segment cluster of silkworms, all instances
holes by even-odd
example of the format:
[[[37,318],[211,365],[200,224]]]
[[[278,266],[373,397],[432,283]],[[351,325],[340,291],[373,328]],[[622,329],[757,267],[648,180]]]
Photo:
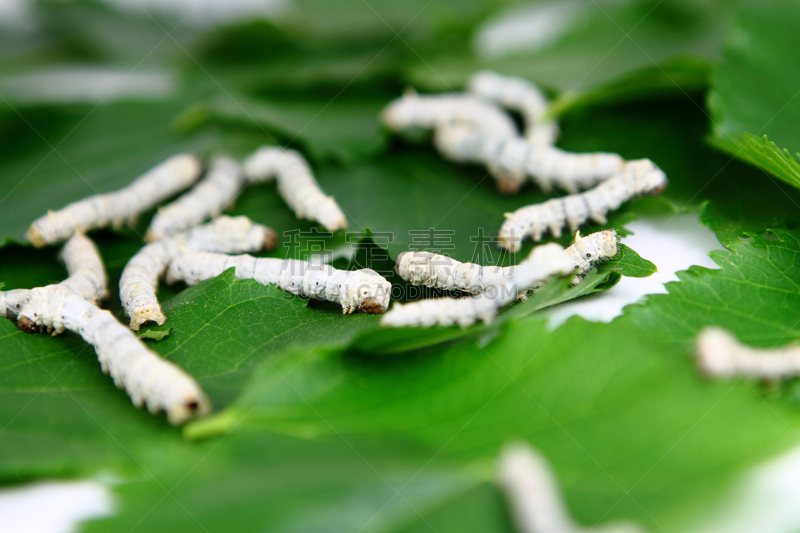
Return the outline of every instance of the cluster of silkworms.
[[[433,130],[433,141],[440,153],[451,161],[484,165],[494,177],[501,193],[516,193],[529,179],[545,190],[561,189],[571,194],[541,204],[528,206],[509,214],[500,231],[500,244],[512,251],[519,251],[523,238],[530,237],[538,242],[547,230],[558,238],[567,225],[573,232],[589,220],[605,223],[607,213],[617,209],[625,202],[649,194],[659,194],[667,184],[666,174],[648,159],[629,161],[614,153],[570,153],[553,146],[558,134],[557,124],[546,116],[548,102],[540,90],[533,84],[521,78],[503,76],[484,70],[473,75],[468,82],[466,92],[440,95],[420,95],[411,91],[388,105],[382,114],[383,124],[395,131]],[[525,121],[525,133],[521,135],[503,108],[519,112]]]
[[[199,158],[188,154],[175,155],[118,191],[93,196],[48,213],[32,223],[27,235],[36,247],[66,241],[61,254],[70,276],[58,285],[0,292],[0,309],[25,331],[76,332],[94,346],[102,367],[138,406],[145,405],[152,411],[165,411],[173,424],[210,411],[209,399],[191,376],[145,347],[131,331],[150,321],[162,326],[167,319],[155,294],[161,279],[193,285],[233,268],[236,280],[251,279],[263,285],[273,285],[298,297],[329,301],[341,305],[343,313],[383,314],[389,307],[392,285],[372,269],[344,271],[323,263],[290,259],[258,258],[246,254],[274,248],[278,237],[271,229],[245,218],[221,215],[249,183],[275,180],[280,195],[297,216],[315,221],[331,231],[347,228],[346,217],[337,202],[322,191],[306,161],[296,152],[278,147],[261,147],[241,164],[223,154],[212,159],[205,174]],[[650,160],[626,162],[615,153],[571,154],[553,146],[559,130],[555,122],[547,118],[548,101],[535,86],[524,80],[482,71],[471,78],[467,93],[427,96],[409,93],[385,109],[382,120],[394,130],[433,130],[436,147],[451,160],[486,164],[504,192],[514,192],[529,178],[544,188],[558,187],[575,194],[510,213],[500,233],[501,245],[516,251],[527,235],[538,241],[546,230],[558,237],[566,224],[574,231],[589,218],[604,223],[606,213],[631,198],[663,188],[667,178]],[[525,297],[553,276],[569,276],[577,284],[590,269],[617,254],[617,235],[612,229],[582,237],[576,232],[575,243],[566,249],[555,243],[535,247],[526,259],[513,267],[486,267],[424,252],[399,254],[395,271],[410,283],[470,294],[461,298],[448,297],[397,304],[382,317],[381,326],[468,326],[478,321],[489,323],[505,305]],[[121,304],[130,321],[129,329],[95,304],[107,294],[105,272],[97,249],[83,232],[111,225],[132,224],[138,216],[193,185],[190,190],[156,211],[144,238],[148,243],[127,262],[119,281]],[[524,137],[503,107],[521,114],[526,124]]]
[[[645,533],[645,529],[633,522],[621,521],[587,528],[581,526],[571,517],[560,492],[556,478],[546,459],[536,450],[525,442],[514,442],[503,447],[500,454],[498,469],[499,483],[506,497],[514,523],[520,533],[579,533],[583,532],[614,533]]]
[[[499,309],[517,299],[519,294],[526,291],[535,284],[551,277],[569,275],[574,271],[575,265],[561,246],[555,243],[535,247],[526,259],[516,266],[510,275],[484,287],[477,295],[458,298],[449,297],[425,299],[402,304],[397,303],[381,318],[381,325],[389,327],[415,327],[448,326],[456,324],[462,327],[467,327],[478,321],[489,323],[494,319]]]
[[[518,265],[507,267],[483,266],[472,263],[462,263],[446,256],[424,252],[408,252],[400,254],[397,259],[396,272],[400,277],[413,284],[453,291],[465,292],[474,295],[459,298],[447,297],[420,300],[404,304],[395,304],[389,312],[382,317],[381,324],[390,327],[422,327],[458,325],[466,328],[479,320],[488,323],[493,320],[500,309],[516,299],[525,299],[529,293],[554,276],[574,275],[573,284],[579,283],[585,274],[599,263],[613,258],[617,253],[617,233],[612,230],[605,230],[583,237],[577,232],[575,242],[565,250],[555,243],[534,247],[529,256]]]
[[[482,292],[488,287],[509,282],[518,266],[501,267],[495,266],[483,266],[468,262],[462,263],[447,256],[425,252],[405,252],[398,255],[395,270],[400,277],[413,284],[453,291],[459,291],[474,294]],[[562,252],[571,260],[571,270],[575,272],[574,284],[578,283],[598,263],[609,260],[617,254],[618,237],[615,230],[606,230],[583,237],[577,231],[574,243]]]
[[[102,369],[112,377],[116,385],[125,390],[136,407],[146,406],[151,412],[165,411],[171,424],[180,424],[194,416],[208,413],[210,404],[204,392],[193,378],[182,369],[147,348],[133,332],[118,321],[109,311],[99,308],[95,303],[106,294],[106,277],[101,258],[94,243],[81,233],[76,231],[69,239],[62,249],[62,258],[67,267],[69,277],[60,283],[31,289],[19,289],[0,292],[0,312],[4,317],[15,318],[20,329],[29,332],[48,332],[55,335],[68,330],[77,334],[94,347]]]
[[[15,320],[22,331],[57,334],[70,330],[94,346],[103,371],[111,375],[117,385],[126,390],[136,406],[146,405],[152,412],[164,411],[174,425],[210,411],[210,401],[195,380],[179,367],[154,353],[132,332],[148,321],[161,325],[167,320],[156,297],[157,283],[166,273],[168,281],[183,280],[191,285],[235,266],[237,279],[250,277],[264,284],[274,284],[293,294],[339,302],[345,312],[382,313],[388,306],[391,284],[372,270],[342,271],[326,265],[312,265],[307,262],[223,255],[274,249],[278,238],[274,231],[245,217],[220,216],[248,183],[276,180],[278,192],[297,216],[318,222],[330,231],[347,228],[346,218],[337,203],[320,189],[307,162],[296,152],[276,147],[263,147],[250,156],[242,166],[226,155],[213,158],[204,178],[202,162],[194,155],[182,154],[169,158],[120,190],[83,199],[35,220],[26,234],[36,247],[65,242],[61,255],[70,276],[59,284],[0,292],[0,314]],[[149,242],[126,264],[120,279],[120,297],[131,327],[123,326],[111,313],[96,306],[107,295],[105,270],[96,246],[83,233],[102,227],[132,224],[138,216],[194,184],[189,191],[157,211],[144,238]]]

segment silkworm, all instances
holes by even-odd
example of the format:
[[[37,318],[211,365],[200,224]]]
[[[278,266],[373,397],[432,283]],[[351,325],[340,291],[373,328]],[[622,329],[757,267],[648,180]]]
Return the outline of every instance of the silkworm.
[[[390,129],[397,132],[419,130],[432,130],[457,124],[474,127],[501,137],[518,137],[519,133],[512,119],[499,107],[493,103],[474,96],[456,93],[429,95],[420,95],[415,92],[408,92],[400,98],[390,103],[381,113],[382,122]]]
[[[576,523],[570,515],[560,492],[556,478],[546,459],[528,444],[523,442],[516,442],[505,445],[501,450],[498,463],[498,474],[500,485],[508,501],[514,523],[520,533],[580,533],[584,532],[623,533],[643,533],[647,530],[632,522],[621,521],[585,528]]]
[[[265,182],[273,179],[277,181],[278,192],[299,218],[304,218],[319,222],[329,231],[333,232],[347,227],[346,219],[342,210],[333,197],[325,195],[321,189],[305,159],[295,151],[273,146],[263,146],[244,161],[244,172],[248,179],[255,182]]]
[[[515,193],[529,178],[545,190],[551,190],[554,186],[572,192],[588,188],[618,172],[625,161],[617,154],[603,152],[583,154],[570,153],[550,145],[521,137],[511,119],[503,110],[493,103],[470,95],[452,94],[422,96],[412,92],[393,102],[383,111],[382,120],[391,130],[402,131],[421,129],[433,129],[435,146],[443,156],[455,162],[480,164],[486,166],[495,179],[499,190],[504,193]]]
[[[100,254],[94,242],[81,233],[75,233],[68,239],[63,248],[60,255],[66,266],[68,277],[58,284],[51,286],[65,289],[92,303],[96,303],[108,296],[107,289],[107,278]],[[31,291],[27,289],[17,289],[8,291],[0,291],[0,311],[3,317],[14,317],[19,315],[23,307],[31,299]]]
[[[170,197],[188,187],[198,179],[201,173],[201,165],[196,156],[188,154],[179,154],[168,159],[136,179],[129,185],[114,192],[92,196],[70,204],[57,211],[51,211],[33,222],[27,233],[28,239],[37,247],[64,241],[77,231],[87,231],[112,225],[118,228],[125,223],[133,222],[139,214],[155,206],[161,201]]]
[[[0,308],[5,317],[16,317],[18,328],[29,333],[47,331],[54,335],[68,330],[78,334],[94,347],[103,371],[111,376],[117,386],[126,390],[135,406],[146,405],[151,412],[165,411],[170,422],[174,424],[183,423],[191,417],[207,413],[210,409],[210,402],[196,381],[178,366],[165,360],[149,349],[108,311],[100,309],[91,301],[99,292],[88,279],[96,274],[95,269],[87,270],[74,262],[87,251],[82,249],[84,236],[74,235],[68,243],[74,250],[64,250],[63,257],[72,273],[71,278],[61,283],[27,290],[23,289],[0,292]]]
[[[696,356],[701,369],[708,377],[721,378],[739,376],[747,378],[770,380],[781,380],[800,376],[800,346],[795,345],[786,347],[770,349],[760,349],[747,346],[741,343],[725,329],[714,327],[709,327],[700,332],[696,342]]]
[[[524,138],[495,135],[475,127],[455,125],[449,127],[437,129],[434,135],[434,143],[442,154],[453,161],[483,164],[507,181],[497,184],[505,188],[504,192],[515,192],[529,179],[533,181],[543,190],[550,191],[555,187],[574,193],[592,186],[612,176],[623,168],[625,160],[617,154],[604,152],[586,153],[573,153],[545,144],[535,144]]]
[[[470,76],[467,83],[467,91],[476,95],[496,102],[508,109],[516,111],[522,115],[525,123],[525,129],[524,136],[533,144],[553,145],[559,134],[558,124],[553,120],[544,120],[543,118],[549,106],[547,98],[535,84],[521,77],[505,76],[486,70],[477,72]]]
[[[238,163],[229,157],[225,156],[217,156],[212,161],[205,177],[201,180],[189,191],[170,204],[159,209],[153,218],[144,239],[151,242],[179,232],[184,231],[220,214],[227,207],[231,204],[244,186],[246,182],[244,174]]]
[[[142,324],[152,320],[162,326],[166,320],[156,296],[156,292],[159,278],[163,275],[169,264],[187,250],[232,253],[252,252],[274,248],[277,238],[274,231],[267,227],[254,223],[244,216],[230,217],[222,215],[206,225],[195,227],[188,231],[149,244],[140,249],[124,268],[120,280],[120,298],[126,314],[130,319],[130,328],[137,331]]]
[[[399,276],[413,284],[453,291],[459,291],[475,294],[482,292],[488,287],[507,282],[513,276],[516,266],[503,267],[493,266],[483,266],[468,262],[463,263],[443,255],[426,252],[403,252],[397,256],[395,270]],[[582,237],[577,233],[574,243],[562,252],[571,260],[576,276],[573,282],[578,283],[594,266],[615,256],[617,252],[617,235],[615,230],[605,230]]]
[[[504,193],[515,193],[526,179],[517,169],[507,170],[463,151],[455,150],[447,143],[448,137],[447,133],[452,128],[478,131],[497,140],[514,139],[519,137],[519,133],[512,119],[499,107],[493,103],[470,95],[458,94],[421,95],[411,92],[389,104],[382,113],[383,124],[395,131],[434,130],[434,144],[444,157],[457,162],[486,164],[490,173],[495,179],[499,190]]]
[[[64,287],[48,286],[30,290],[32,295],[19,314],[18,325],[23,331],[33,332],[45,328],[61,332],[68,330],[79,334],[85,341],[94,346],[103,371],[111,376],[118,387],[125,389],[136,407],[146,406],[153,413],[164,410],[171,424],[181,424],[191,417],[207,413],[210,409],[210,404],[205,394],[195,380],[175,364],[163,359],[144,345],[129,329],[117,321],[109,311],[103,310]]]
[[[303,297],[330,301],[342,305],[344,315],[359,311],[370,314],[382,314],[388,306],[391,293],[391,284],[372,269],[349,271],[339,270],[327,265],[291,259],[257,258],[247,255],[232,256],[223,254],[196,252],[186,252],[171,263],[166,278],[168,282],[183,281],[192,286],[203,280],[215,277],[230,268],[235,268],[235,279],[252,279],[263,285],[275,285],[285,291]]]
[[[30,289],[13,289],[15,290],[4,291],[0,291],[0,311],[2,318],[12,318],[18,316],[24,305],[30,298]]]
[[[499,233],[500,245],[514,252],[520,250],[522,238],[530,236],[537,242],[548,229],[556,237],[561,237],[563,226],[568,225],[573,232],[589,219],[601,224],[607,223],[606,214],[610,211],[617,209],[625,202],[647,194],[658,194],[667,186],[667,178],[663,171],[648,159],[627,162],[619,173],[589,190],[581,193],[553,199],[540,204],[528,206],[507,214]]]
[[[533,249],[527,258],[519,264],[510,278],[498,283],[487,287],[477,295],[458,298],[449,297],[419,300],[405,304],[395,303],[390,311],[381,318],[381,325],[388,327],[412,327],[450,326],[456,324],[465,328],[480,320],[487,324],[493,321],[499,309],[516,299],[520,293],[532,285],[538,280],[544,280],[556,275],[564,275],[572,273],[575,266],[561,246],[555,243],[550,243]]]
[[[92,303],[96,303],[108,296],[106,273],[98,250],[94,242],[79,232],[68,239],[61,252],[61,258],[65,262],[69,277],[60,284],[79,296]]]

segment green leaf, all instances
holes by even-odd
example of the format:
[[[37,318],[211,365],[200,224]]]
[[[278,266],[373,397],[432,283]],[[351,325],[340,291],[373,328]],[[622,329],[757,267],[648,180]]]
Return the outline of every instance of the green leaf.
[[[337,99],[335,94],[325,97],[307,95],[297,98],[264,99],[256,100],[239,95],[228,95],[206,103],[194,106],[179,116],[177,120],[178,127],[184,131],[195,130],[204,125],[216,123],[248,129],[263,135],[264,130],[273,134],[284,143],[301,143],[316,160],[331,158],[348,161],[375,155],[386,145],[386,134],[380,129],[379,115],[389,98],[342,97]]]
[[[614,270],[625,276],[640,278],[647,277],[658,271],[656,265],[640,256],[633,250],[629,247],[620,243],[618,246],[618,254],[610,264]]]
[[[538,49],[480,56],[475,51],[476,39],[469,45],[448,43],[433,50],[420,52],[421,58],[413,55],[406,74],[412,84],[426,90],[449,90],[462,87],[468,76],[479,69],[489,68],[505,74],[518,75],[563,93],[570,100],[601,101],[606,98],[637,97],[667,90],[674,92],[704,84],[702,70],[707,70],[709,59],[715,58],[734,5],[728,1],[707,0],[698,2],[594,2],[561,15],[570,22],[565,33],[556,40]],[[536,8],[544,15],[537,24],[549,24],[545,7],[529,5],[510,9],[506,18],[523,18]],[[626,79],[630,85],[625,87],[620,82]]]
[[[583,107],[615,104],[621,102],[674,95],[676,91],[688,94],[704,90],[709,85],[711,74],[711,66],[708,60],[690,56],[680,56],[656,65],[641,68],[613,79],[607,83],[578,93],[567,92],[555,99],[548,113],[556,117]]]
[[[31,222],[48,211],[97,193],[112,191],[126,185],[140,174],[180,151],[206,151],[215,145],[216,137],[210,133],[186,138],[172,131],[169,125],[173,116],[183,107],[183,103],[124,103],[120,102],[97,107],[80,106],[72,108],[22,110],[12,126],[0,132],[0,139],[4,144],[0,166],[0,198],[3,202],[0,218],[2,237],[21,240]]]
[[[797,325],[800,306],[800,233],[777,229],[772,238],[757,236],[713,256],[721,270],[694,267],[679,275],[681,282],[668,284],[669,294],[652,296],[643,304],[632,306],[611,324],[593,324],[574,317],[556,331],[548,331],[545,322],[534,317],[508,322],[504,334],[485,344],[478,338],[418,352],[408,357],[366,358],[346,353],[301,354],[315,363],[296,367],[299,354],[291,355],[279,365],[264,365],[257,370],[241,398],[219,416],[235,422],[236,428],[352,438],[367,435],[404,442],[413,441],[440,451],[441,456],[464,461],[489,461],[504,441],[517,435],[528,439],[551,459],[564,485],[568,505],[580,522],[590,524],[616,517],[632,518],[651,528],[681,528],[681,520],[706,503],[741,469],[795,445],[800,414],[791,400],[764,401],[758,387],[742,381],[708,383],[698,375],[691,353],[694,335],[705,324],[723,325],[747,342],[762,346],[780,345],[800,335]]]
[[[729,252],[711,252],[711,256],[721,267],[720,272],[694,267],[679,275],[683,283],[668,284],[669,296],[653,295],[641,311],[632,315],[643,329],[660,329],[663,336],[677,342],[690,338],[703,327],[710,325],[721,326],[735,333],[743,342],[759,346],[775,346],[800,337],[800,234],[794,231],[776,229],[762,235],[752,234],[728,244]]]
[[[797,175],[798,163],[787,151],[795,153],[800,149],[800,138],[796,126],[800,118],[800,102],[795,98],[800,75],[788,66],[786,61],[796,50],[796,36],[799,29],[800,5],[793,2],[747,0],[742,3],[735,25],[726,41],[723,57],[713,77],[714,90],[709,97],[709,105],[712,111],[714,127],[712,141],[714,145],[743,160],[762,168],[796,187],[800,186]],[[759,137],[767,134],[772,143]]]
[[[732,154],[738,158],[762,169],[792,185],[800,189],[800,162],[797,155],[792,155],[786,148],[782,149],[768,139],[766,135],[759,137],[749,133],[745,132],[735,137],[724,136],[720,137],[713,137],[711,141],[713,145]]]
[[[452,502],[471,505],[491,513],[483,517],[484,524],[502,516],[503,510],[497,504],[497,489],[479,485],[481,478],[470,472],[460,471],[445,461],[428,462],[436,451],[402,444],[388,447],[379,442],[335,438],[311,441],[247,432],[227,438],[188,472],[177,470],[164,480],[139,480],[122,484],[117,490],[125,503],[118,516],[87,524],[83,530],[88,532],[139,529],[153,532],[234,530],[243,532],[328,531],[352,531],[389,532],[426,520],[425,516]],[[463,520],[453,520],[465,526],[473,525]]]

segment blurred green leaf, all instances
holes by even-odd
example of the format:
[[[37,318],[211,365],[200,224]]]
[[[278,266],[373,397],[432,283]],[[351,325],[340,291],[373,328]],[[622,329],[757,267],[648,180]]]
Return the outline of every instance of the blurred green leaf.
[[[485,344],[475,338],[403,357],[367,358],[335,353],[295,354],[280,363],[260,366],[239,400],[218,416],[227,422],[219,427],[356,438],[368,435],[401,442],[412,440],[438,450],[441,458],[464,460],[491,460],[505,439],[521,435],[550,457],[564,485],[568,505],[580,522],[590,524],[617,516],[635,519],[650,527],[680,527],[680,521],[711,500],[736,471],[795,444],[800,415],[789,401],[764,401],[757,386],[741,381],[707,383],[697,374],[691,355],[694,334],[709,323],[727,327],[747,342],[763,346],[782,344],[797,336],[800,301],[800,234],[777,229],[772,239],[756,236],[714,256],[721,270],[694,267],[680,275],[681,282],[668,284],[669,294],[650,296],[645,303],[633,306],[611,324],[594,324],[575,317],[551,333],[543,321],[533,317],[508,323],[504,333]],[[213,418],[195,425],[213,424]]]
[[[714,123],[713,144],[738,158],[755,165],[796,187],[800,187],[797,160],[788,152],[797,153],[800,149],[800,136],[797,131],[797,124],[800,119],[800,102],[796,98],[800,77],[795,70],[787,67],[786,59],[796,51],[796,36],[799,29],[800,6],[795,2],[745,0],[742,4],[734,27],[727,39],[722,60],[715,72],[713,79],[714,91],[708,96]],[[771,142],[762,138],[766,134]]]
[[[480,505],[493,513],[483,518],[484,523],[492,523],[492,518],[502,517],[503,509],[487,499],[485,486],[476,494],[479,477],[439,461],[430,465],[425,463],[434,456],[434,451],[407,445],[384,446],[375,442],[335,438],[321,441],[310,441],[263,434],[232,435],[199,461],[189,473],[177,471],[166,481],[144,480],[125,483],[117,489],[125,503],[119,516],[85,525],[84,532],[141,529],[154,532],[234,530],[245,532],[327,531],[352,531],[389,532],[425,519],[426,515],[453,501]],[[464,526],[471,527],[470,521],[454,520]]]
[[[0,166],[0,225],[3,229],[2,237],[21,240],[31,222],[51,209],[57,209],[71,202],[102,192],[112,191],[126,185],[136,177],[167,158],[181,151],[206,152],[216,145],[217,137],[210,133],[188,138],[177,134],[169,128],[172,117],[184,106],[176,102],[154,103],[120,102],[96,107],[83,106],[57,109],[50,108],[22,110],[12,126],[0,132],[0,142],[4,144]]]
[[[563,94],[567,100],[587,103],[608,98],[637,97],[663,91],[678,91],[701,85],[709,60],[715,58],[735,4],[729,0],[677,1],[647,1],[617,2],[607,1],[522,4],[497,17],[494,30],[491,22],[479,29],[469,44],[441,46],[434,50],[420,50],[420,57],[413,57],[406,76],[412,84],[425,90],[449,90],[462,87],[470,73],[486,68],[510,75],[519,75]],[[526,35],[532,39],[537,31],[543,33],[553,28],[554,36],[545,42],[526,45],[524,39]],[[512,41],[518,33],[519,44]],[[493,42],[506,41],[502,46]]]
[[[333,159],[348,162],[377,154],[386,144],[386,134],[380,129],[379,114],[387,102],[387,98],[341,97],[333,94],[328,97],[310,97],[270,99],[253,99],[230,94],[210,102],[194,106],[176,118],[177,125],[181,131],[193,131],[211,123],[215,123],[252,131],[264,137],[266,145],[279,139],[283,143],[302,144],[310,155],[318,160]]]

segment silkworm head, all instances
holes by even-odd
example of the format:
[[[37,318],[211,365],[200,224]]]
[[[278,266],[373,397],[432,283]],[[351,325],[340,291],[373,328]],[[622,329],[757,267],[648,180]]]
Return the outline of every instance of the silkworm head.
[[[369,269],[361,269],[362,276],[357,287],[358,295],[355,305],[357,310],[369,314],[381,314],[385,312],[388,307],[391,294],[391,285],[388,281],[373,270]]]
[[[264,239],[263,244],[263,250],[269,251],[275,248],[278,242],[278,237],[276,232],[270,228],[267,228]]]
[[[398,255],[396,259],[396,264],[394,268],[395,272],[399,275],[401,275],[401,270],[403,267],[404,258],[408,258],[410,252],[403,252],[399,254]]]
[[[17,325],[20,330],[27,333],[36,333],[40,331],[39,326],[32,320],[25,316],[20,316],[17,321]]]
[[[575,241],[573,245],[576,252],[582,259],[592,264],[610,259],[616,255],[618,250],[618,237],[615,230],[606,230],[594,233],[582,238],[579,231],[576,235]]]
[[[633,173],[633,177],[636,191],[640,194],[650,194],[655,195],[659,194],[666,188],[668,181],[665,173],[649,159],[630,161],[626,165],[629,171]]]

